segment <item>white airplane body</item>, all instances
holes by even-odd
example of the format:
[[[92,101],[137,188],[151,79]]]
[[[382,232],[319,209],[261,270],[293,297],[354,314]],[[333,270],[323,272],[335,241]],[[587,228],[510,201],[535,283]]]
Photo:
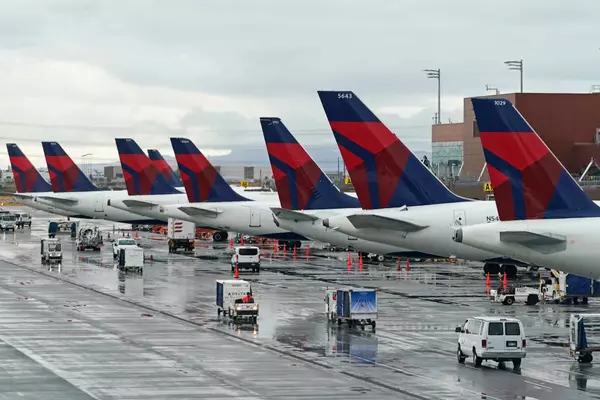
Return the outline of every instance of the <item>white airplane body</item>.
[[[499,220],[495,203],[491,201],[474,201],[470,202],[430,205],[411,207],[404,209],[362,210],[351,210],[349,213],[328,218],[323,221],[324,225],[340,232],[367,240],[410,249],[423,253],[436,255],[440,257],[454,257],[474,261],[502,262],[503,256],[490,252],[463,245],[452,240],[455,227],[477,224],[485,224]]]
[[[597,245],[600,238],[600,218],[569,218],[567,219],[550,219],[506,221],[488,224],[463,227],[456,230],[454,238],[457,242],[486,251],[494,252],[548,267],[595,279],[600,279],[600,268],[598,264],[600,253]]]
[[[410,253],[417,253],[408,249],[374,241],[370,241],[323,226],[323,219],[330,218],[341,215],[349,215],[358,211],[358,209],[335,209],[292,211],[274,207],[271,209],[277,226],[305,237],[343,247],[351,247],[356,250],[363,252],[381,255],[406,255]]]
[[[35,196],[41,195],[42,196],[53,195],[53,192],[41,192],[37,193],[17,193],[13,194],[13,198],[17,201],[28,207],[42,211],[62,216],[69,217],[86,217],[83,215],[81,215],[75,212],[64,210],[50,205],[39,203],[34,200]]]

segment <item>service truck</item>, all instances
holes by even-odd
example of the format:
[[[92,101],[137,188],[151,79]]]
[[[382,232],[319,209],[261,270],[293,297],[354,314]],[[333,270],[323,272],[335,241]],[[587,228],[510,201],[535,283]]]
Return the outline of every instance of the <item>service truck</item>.
[[[135,240],[131,238],[122,237],[115,240],[113,244],[113,257],[114,259],[118,259],[120,251],[126,248],[134,248],[139,247],[139,246]]]
[[[332,290],[327,288],[325,301],[327,306],[326,310],[328,318],[333,321],[337,320],[337,324],[340,325],[346,321],[349,327],[353,327],[360,326],[363,331],[366,325],[371,325],[372,329],[375,330],[378,315],[377,306],[377,298],[376,291],[372,289],[358,288],[347,288]]]
[[[544,294],[546,301],[553,301],[557,303],[562,302],[577,304],[580,302],[587,305],[589,297],[600,297],[600,281],[554,270],[551,270],[549,277],[543,279],[541,283],[540,289]]]
[[[77,251],[84,251],[87,249],[91,249],[94,251],[101,251],[103,244],[103,238],[100,230],[98,226],[87,226],[79,229],[77,237],[76,244]]]
[[[0,216],[0,230],[4,231],[11,230],[14,232],[17,219],[16,215],[12,214],[3,214],[1,215]]]
[[[228,316],[235,321],[239,319],[248,319],[256,323],[259,312],[259,306],[253,297],[250,282],[238,279],[232,280],[216,280],[216,302],[218,315]]]
[[[194,223],[173,218],[168,218],[168,232],[167,237],[168,241],[169,253],[175,252],[180,248],[188,252],[193,252],[195,248],[195,240],[196,226]]]
[[[55,262],[62,262],[63,257],[61,244],[60,239],[54,238],[41,238],[41,263],[44,264]]]

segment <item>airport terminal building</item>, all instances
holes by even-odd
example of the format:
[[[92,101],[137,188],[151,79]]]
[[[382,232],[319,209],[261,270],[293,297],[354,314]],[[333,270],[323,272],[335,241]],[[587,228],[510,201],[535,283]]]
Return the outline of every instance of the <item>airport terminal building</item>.
[[[600,162],[600,93],[512,93],[477,97],[495,98],[499,97],[509,99],[573,176],[581,176],[593,159]],[[432,126],[432,168],[446,182],[456,181],[456,187],[476,183],[484,183],[488,181],[487,171],[484,167],[485,161],[470,98],[464,98],[463,123],[436,124]],[[589,169],[586,176],[599,170],[592,162],[593,167]],[[483,185],[478,184],[477,188],[481,193]]]

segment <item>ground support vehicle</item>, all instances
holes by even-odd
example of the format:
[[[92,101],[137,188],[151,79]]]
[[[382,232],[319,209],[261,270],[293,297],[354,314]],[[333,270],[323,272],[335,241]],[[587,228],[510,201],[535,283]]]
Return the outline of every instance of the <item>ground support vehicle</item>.
[[[252,290],[250,282],[238,279],[232,280],[216,280],[216,297],[217,313],[219,317],[221,315],[230,317],[233,321],[246,320],[256,323],[259,313],[259,306],[252,296]],[[249,302],[244,303],[244,297],[252,297]]]
[[[343,289],[327,289],[325,299],[327,316],[330,321],[337,321],[338,326],[343,323],[347,323],[349,327],[354,327],[359,326],[364,330],[365,326],[370,325],[374,331],[378,314],[377,309],[377,298],[376,291],[372,289],[354,288],[347,288]]]
[[[170,218],[168,219],[168,230],[167,237],[169,253],[173,253],[180,249],[182,249],[187,252],[193,252],[195,248],[196,225],[191,222]]]
[[[136,246],[134,247],[130,247],[122,248],[119,252],[118,261],[118,265],[119,269],[127,271],[131,270],[134,271],[142,271],[144,266],[144,250],[141,248]]]
[[[62,249],[60,239],[54,238],[41,238],[41,264],[48,264],[56,262],[61,263],[63,258]]]
[[[600,351],[600,314],[570,314],[570,325],[569,341],[570,355],[581,363],[591,363],[593,360],[592,352]]]

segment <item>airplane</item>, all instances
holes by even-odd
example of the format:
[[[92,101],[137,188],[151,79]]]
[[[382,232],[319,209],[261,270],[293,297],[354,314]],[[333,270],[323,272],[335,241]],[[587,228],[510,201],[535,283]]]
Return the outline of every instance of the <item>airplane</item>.
[[[486,99],[473,98],[472,102],[479,130],[500,220],[490,224],[468,226],[457,229],[454,235],[454,241],[488,251],[501,252],[531,263],[595,279],[600,278],[598,238],[600,234],[600,208],[597,202],[592,201],[509,100],[500,98]]]
[[[133,213],[106,206],[107,200],[111,198],[128,198],[128,193],[124,190],[117,191],[107,190],[101,190],[95,186],[66,153],[57,142],[42,142],[50,175],[53,193],[36,194],[34,201],[39,204],[52,206],[63,210],[72,211],[90,218],[107,220],[117,222],[135,224],[164,224],[163,221],[141,216]],[[139,194],[145,194],[144,190],[149,190],[148,186],[141,186]]]
[[[183,205],[177,204],[160,206],[160,212],[168,217],[190,221],[202,226],[208,226],[225,231],[232,231],[267,238],[278,239],[280,244],[284,244],[290,247],[300,247],[302,240],[308,240],[305,237],[277,227],[273,219],[270,207],[275,206],[281,206],[276,193],[255,193],[265,199],[261,201],[252,200],[234,191],[200,151],[190,140],[183,138],[171,138],[172,145],[190,204]]]
[[[361,208],[357,198],[340,191],[329,179],[301,145],[297,141],[279,118],[262,117],[260,120],[279,197],[281,207],[271,207],[276,225],[290,231],[325,243],[329,243],[346,248],[350,247],[380,261],[384,261],[386,255],[397,256],[431,258],[431,255],[424,255],[402,248],[365,240],[350,236],[323,226],[322,219]]]
[[[165,222],[170,218],[164,213],[164,206],[173,205],[188,205],[188,195],[177,190],[168,182],[163,183],[161,191],[152,190],[146,195],[137,195],[139,186],[148,186],[150,182],[154,182],[159,172],[156,167],[156,163],[149,160],[134,140],[129,138],[119,138],[115,139],[125,179],[127,190],[130,196],[126,198],[110,198],[107,202],[108,206]],[[228,232],[212,225],[200,222],[199,226],[210,229],[217,229],[213,234],[213,240],[219,242],[227,240]],[[249,192],[248,196],[253,200],[273,199],[276,194],[267,192]],[[217,202],[229,200],[227,188],[223,188],[224,197],[220,198],[221,192],[215,192],[209,201]],[[230,190],[238,194],[246,190],[242,187],[232,187],[227,185]],[[210,192],[210,185],[206,185],[205,189]],[[173,175],[162,175],[169,179]],[[187,214],[182,214],[182,217],[187,217]],[[182,211],[176,211],[178,215]]]
[[[452,257],[485,263],[483,269],[484,273],[496,274],[505,271],[509,278],[517,275],[517,266],[530,266],[520,260],[467,246],[452,240],[455,225],[462,226],[497,221],[498,215],[494,202],[472,200],[455,195],[379,120],[352,91],[319,91],[319,96],[355,188],[363,210],[324,219],[325,226],[353,236],[410,249],[442,258]]]
[[[170,185],[174,187],[178,190],[184,190],[183,184],[180,179],[163,157],[160,152],[156,149],[147,149],[148,157],[152,163],[165,178]]]
[[[88,218],[74,212],[62,210],[51,206],[34,202],[34,196],[41,195],[48,195],[53,194],[51,185],[45,180],[20,149],[17,144],[11,143],[7,143],[7,148],[17,192],[11,195],[18,201],[29,207],[62,216],[80,218]]]

